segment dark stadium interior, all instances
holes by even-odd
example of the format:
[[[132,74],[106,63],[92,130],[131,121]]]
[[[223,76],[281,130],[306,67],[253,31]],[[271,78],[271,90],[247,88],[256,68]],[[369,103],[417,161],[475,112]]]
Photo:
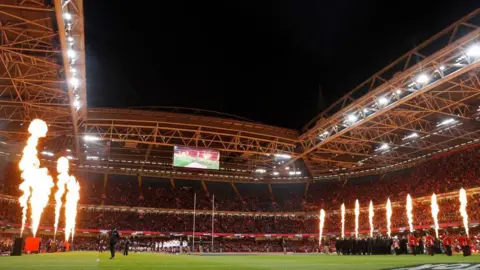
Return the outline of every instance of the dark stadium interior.
[[[28,263],[45,266],[43,253],[95,258],[97,269],[106,264],[114,268],[116,250],[124,252],[122,269],[128,268],[127,251],[147,252],[169,260],[156,266],[196,269],[192,262],[206,260],[207,256],[262,255],[278,266],[266,264],[268,269],[287,268],[285,254],[312,253],[320,255],[375,255],[363,266],[378,269],[393,254],[441,254],[447,264],[480,253],[480,7],[478,1],[407,1],[399,2],[342,0],[338,1],[209,2],[157,1],[157,7],[126,1],[55,0],[37,1],[0,0],[0,256],[41,253]],[[199,265],[205,269],[228,268],[227,264]],[[101,254],[109,249],[110,259],[105,263]],[[189,254],[175,261],[170,254]],[[324,261],[318,267],[338,265]],[[424,263],[435,262],[424,255]]]

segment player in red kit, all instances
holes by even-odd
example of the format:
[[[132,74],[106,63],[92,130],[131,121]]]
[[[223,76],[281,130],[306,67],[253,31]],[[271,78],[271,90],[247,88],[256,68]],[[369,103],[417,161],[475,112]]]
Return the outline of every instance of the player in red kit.
[[[463,253],[464,256],[469,256],[471,255],[470,248],[470,243],[468,236],[465,235],[465,233],[461,232],[459,237],[458,238],[459,245],[461,246]]]
[[[431,256],[435,255],[434,254],[434,239],[428,232],[426,235],[426,240],[427,254]]]
[[[448,256],[452,256],[452,238],[446,233],[444,238],[442,242],[443,245],[445,249],[445,254]]]
[[[418,245],[418,241],[416,237],[415,237],[413,233],[410,233],[408,240],[408,245],[410,246],[412,253],[412,255],[416,256],[416,249]]]

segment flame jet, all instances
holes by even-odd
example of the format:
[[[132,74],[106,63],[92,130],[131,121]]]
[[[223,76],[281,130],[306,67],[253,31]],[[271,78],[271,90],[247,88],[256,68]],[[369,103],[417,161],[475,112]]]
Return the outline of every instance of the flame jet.
[[[374,226],[373,224],[374,210],[373,203],[374,202],[370,201],[369,208],[369,216],[370,232],[370,237],[373,237]]]
[[[344,232],[345,226],[345,205],[346,204],[342,203],[341,208],[341,235],[343,240],[345,236]]]
[[[65,157],[60,157],[57,162],[57,170],[59,174],[58,179],[57,185],[59,188],[57,193],[55,197],[57,201],[56,208],[56,212],[55,229],[57,228],[58,222],[59,217],[62,204],[61,198],[65,192],[65,185],[67,190],[66,194],[65,207],[65,241],[69,241],[71,236],[73,242],[76,223],[77,209],[80,193],[80,187],[74,176],[69,175],[69,160]]]
[[[460,208],[459,210],[461,215],[463,219],[463,223],[465,230],[466,235],[469,236],[469,225],[467,209],[467,204],[468,200],[467,199],[467,195],[466,190],[462,188],[459,192]]]
[[[56,236],[60,214],[61,209],[62,205],[62,198],[65,192],[65,186],[67,182],[69,179],[68,171],[69,165],[68,159],[64,157],[60,157],[57,161],[57,170],[58,174],[57,187],[57,191],[55,194],[55,202],[56,200],[55,212],[54,235]]]
[[[408,219],[410,233],[414,231],[413,220],[413,204],[412,199],[409,193],[407,196],[406,207],[406,211],[407,217]]]
[[[40,162],[38,158],[38,153],[37,146],[40,138],[45,137],[48,130],[47,124],[43,121],[39,119],[35,119],[30,124],[28,131],[31,134],[23,151],[23,154],[19,164],[19,167],[22,172],[21,177],[24,181],[20,184],[19,188],[23,193],[19,200],[19,202],[22,208],[22,214],[21,237],[23,234],[27,216],[28,205],[30,205],[31,213],[31,229],[34,237],[35,237],[40,223],[41,216],[45,207],[47,206],[52,188],[54,184],[52,178],[49,174],[47,168],[40,168]]]
[[[386,206],[386,210],[387,228],[387,233],[388,237],[391,237],[391,218],[393,213],[392,208],[391,202],[389,198],[387,200]]]
[[[355,217],[355,238],[358,238],[359,222],[360,207],[358,199],[355,202],[355,211],[354,209]]]
[[[431,197],[431,209],[432,217],[434,221],[434,225],[436,237],[437,239],[439,236],[438,232],[439,228],[438,218],[439,208],[437,201],[437,198],[435,193],[433,193]]]
[[[321,241],[323,233],[324,224],[325,218],[325,213],[324,209],[321,209],[320,212],[319,229],[319,248],[321,245]]]

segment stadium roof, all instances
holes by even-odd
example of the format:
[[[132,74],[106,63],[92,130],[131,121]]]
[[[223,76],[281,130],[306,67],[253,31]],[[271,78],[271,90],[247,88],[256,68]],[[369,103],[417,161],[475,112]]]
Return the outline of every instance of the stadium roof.
[[[42,150],[44,160],[53,163],[58,155],[69,155],[77,170],[96,172],[221,181],[264,182],[302,182],[321,179],[374,174],[409,166],[439,153],[478,142],[480,138],[477,119],[480,88],[480,8],[417,47],[375,74],[310,122],[302,132],[214,114],[207,116],[173,108],[159,110],[87,108],[85,86],[85,61],[82,1],[54,1],[54,7],[30,2],[19,3],[12,0],[10,4],[1,4],[0,19],[3,37],[0,46],[0,101],[1,135],[0,154],[15,156],[20,153],[27,136],[26,127],[33,118],[43,118],[49,125],[50,131]],[[175,145],[218,149],[221,154],[221,169],[217,171],[173,168],[172,163],[173,149]]]

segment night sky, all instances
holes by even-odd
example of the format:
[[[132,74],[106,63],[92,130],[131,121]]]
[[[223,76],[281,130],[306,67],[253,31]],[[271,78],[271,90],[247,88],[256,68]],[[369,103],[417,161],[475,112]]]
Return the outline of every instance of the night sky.
[[[423,41],[480,6],[478,0],[440,1],[371,1],[349,0],[323,1],[179,1],[137,1],[89,0],[84,2],[86,46],[88,107],[178,106],[218,111],[236,115],[267,124],[299,129],[322,110],[318,86],[321,86],[325,106],[333,102],[374,73]]]

